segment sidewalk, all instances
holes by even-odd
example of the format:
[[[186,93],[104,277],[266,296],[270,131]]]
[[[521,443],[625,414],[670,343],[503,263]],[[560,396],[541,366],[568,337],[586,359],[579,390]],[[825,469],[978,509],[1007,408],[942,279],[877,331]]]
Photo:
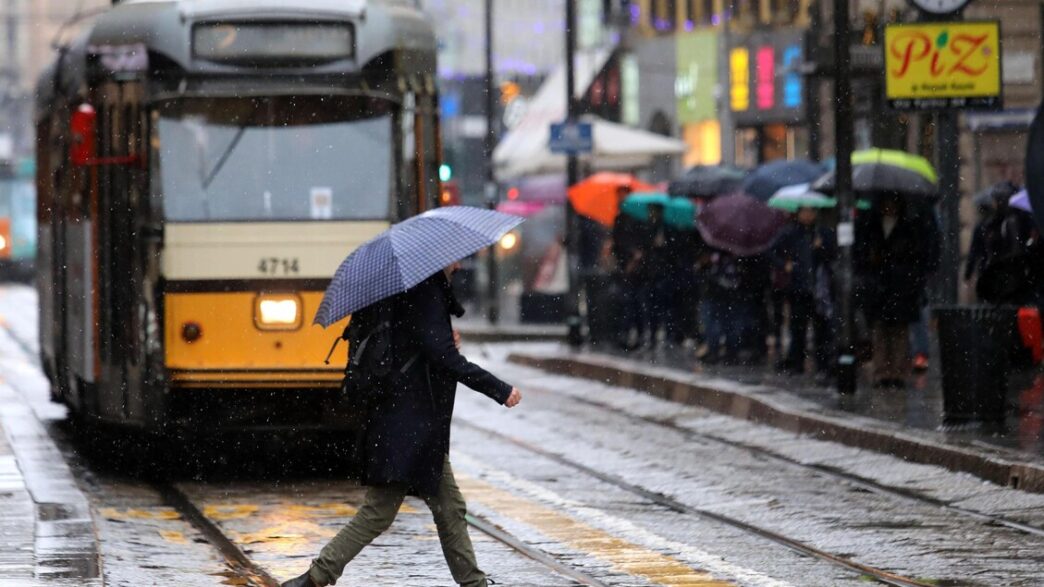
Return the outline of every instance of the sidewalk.
[[[784,377],[767,368],[719,367],[707,368],[695,361],[692,350],[678,349],[626,353],[616,352],[573,351],[563,344],[554,348],[519,345],[508,360],[560,374],[597,380],[607,384],[638,389],[662,398],[703,407],[720,413],[867,450],[895,455],[913,462],[943,466],[951,470],[970,473],[991,482],[1034,492],[1044,492],[1044,378],[1022,373],[1012,378],[1009,400],[1019,407],[1016,417],[1010,418],[1004,430],[994,433],[979,431],[948,433],[936,431],[941,422],[942,396],[937,371],[913,378],[907,390],[878,390],[865,385],[853,396],[839,396],[833,388],[817,387],[810,377]]]
[[[0,384],[0,587],[14,587],[57,586],[96,587],[101,585],[98,551],[89,505],[86,498],[76,485],[62,455],[35,414],[7,384]]]

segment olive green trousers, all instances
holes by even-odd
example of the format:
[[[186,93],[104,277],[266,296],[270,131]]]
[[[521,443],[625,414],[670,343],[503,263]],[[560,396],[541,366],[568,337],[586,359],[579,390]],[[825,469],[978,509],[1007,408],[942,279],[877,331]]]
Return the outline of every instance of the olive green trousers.
[[[339,532],[321,551],[318,557],[313,560],[309,573],[313,581],[320,586],[333,585],[341,575],[346,565],[358,555],[362,549],[389,528],[396,517],[406,495],[406,489],[395,486],[375,486],[368,490],[364,503],[348,525]],[[443,474],[437,496],[424,498],[433,515],[444,555],[454,580],[463,587],[488,587],[485,573],[479,569],[465,519],[466,505],[455,479],[447,456],[444,465]]]

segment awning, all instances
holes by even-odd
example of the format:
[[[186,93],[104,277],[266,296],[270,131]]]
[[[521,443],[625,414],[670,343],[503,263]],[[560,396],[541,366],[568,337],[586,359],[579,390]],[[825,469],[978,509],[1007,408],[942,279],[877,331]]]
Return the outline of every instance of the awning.
[[[685,143],[679,140],[587,115],[583,120],[593,125],[594,151],[579,158],[596,170],[633,170],[648,166],[658,156],[683,154],[686,149]],[[550,123],[544,127],[512,132],[494,151],[494,161],[498,180],[508,180],[524,176],[564,171],[566,167],[566,156],[552,153],[549,148]]]
[[[493,153],[497,178],[502,181],[535,174],[561,172],[566,169],[566,156],[551,153],[548,147],[551,123],[563,122],[566,116],[565,77],[564,66],[559,66],[545,81],[534,97],[524,117],[517,127],[503,137]],[[656,156],[683,154],[687,147],[682,141],[590,116],[583,119],[593,124],[594,152],[581,158],[596,170],[632,170],[648,166]],[[603,69],[610,55],[609,50],[602,50],[578,54],[576,61],[576,83],[574,92],[578,97],[584,94],[597,74]]]

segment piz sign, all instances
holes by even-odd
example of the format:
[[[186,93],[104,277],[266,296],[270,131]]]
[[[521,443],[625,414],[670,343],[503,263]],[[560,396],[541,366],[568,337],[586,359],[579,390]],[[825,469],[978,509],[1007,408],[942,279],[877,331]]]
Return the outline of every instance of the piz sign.
[[[901,110],[967,109],[996,109],[1002,106],[1000,26],[998,21],[988,22],[941,22],[887,25],[885,32],[885,55],[886,97],[890,106]]]

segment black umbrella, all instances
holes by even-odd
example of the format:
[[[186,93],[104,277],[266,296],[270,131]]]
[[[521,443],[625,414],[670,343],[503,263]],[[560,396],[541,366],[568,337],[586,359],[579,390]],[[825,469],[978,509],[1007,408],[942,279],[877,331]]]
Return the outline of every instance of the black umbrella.
[[[773,244],[787,221],[787,215],[749,196],[742,194],[732,194],[714,200],[702,208],[697,217],[697,226],[702,237],[710,246],[741,256],[749,256],[759,254],[769,249]]]
[[[740,169],[724,165],[708,166],[699,165],[690,169],[680,178],[670,182],[668,189],[669,195],[693,198],[708,198],[737,191],[747,173]]]
[[[863,150],[852,154],[852,178],[853,190],[858,193],[893,193],[905,196],[932,198],[938,195],[938,185],[935,171],[923,157],[899,151],[880,149]],[[835,172],[831,171],[812,184],[812,189],[827,193],[833,193],[836,188],[836,179]]]
[[[803,159],[796,160],[781,160],[770,162],[760,166],[744,179],[741,185],[741,191],[761,201],[766,202],[782,188],[793,185],[810,183],[823,176],[826,170],[822,165]]]

